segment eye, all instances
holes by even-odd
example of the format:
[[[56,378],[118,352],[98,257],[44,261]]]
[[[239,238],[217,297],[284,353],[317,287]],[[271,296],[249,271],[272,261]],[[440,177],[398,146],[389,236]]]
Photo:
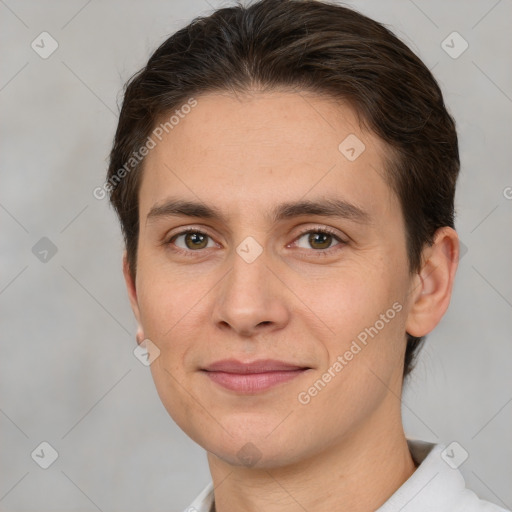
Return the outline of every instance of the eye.
[[[345,242],[332,231],[326,228],[317,228],[315,229],[311,229],[302,233],[297,240],[298,240],[297,245],[303,248],[312,248],[316,251],[324,252],[338,245],[343,245]],[[306,246],[300,244],[300,240],[305,240]],[[333,245],[332,242],[336,240],[340,243]]]
[[[211,247],[215,246],[213,240],[211,245],[208,245],[208,239],[212,240],[211,239],[209,235],[196,229],[189,229],[179,233],[175,235],[169,240],[169,244],[175,244],[178,249],[185,251],[194,251]],[[182,239],[181,243],[177,241]]]
[[[343,240],[333,231],[327,228],[315,228],[302,232],[293,244],[304,249],[312,249],[319,255],[327,253],[336,246],[348,243]],[[208,234],[196,228],[189,228],[172,236],[165,244],[171,245],[173,250],[182,254],[191,256],[194,252],[218,246]]]

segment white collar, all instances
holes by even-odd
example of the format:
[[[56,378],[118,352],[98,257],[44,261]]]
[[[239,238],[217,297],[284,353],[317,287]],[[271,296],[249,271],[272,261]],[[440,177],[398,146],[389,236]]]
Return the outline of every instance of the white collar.
[[[458,469],[453,469],[442,456],[443,452],[447,446],[443,444],[436,444],[415,440],[407,439],[408,444],[411,455],[418,467],[410,477],[376,512],[430,512],[434,510],[438,512],[451,512],[458,510],[469,512],[477,511],[500,512],[507,512],[506,510],[479,499],[474,492],[466,488],[464,478]],[[184,512],[210,512],[214,500],[213,484],[211,481]]]

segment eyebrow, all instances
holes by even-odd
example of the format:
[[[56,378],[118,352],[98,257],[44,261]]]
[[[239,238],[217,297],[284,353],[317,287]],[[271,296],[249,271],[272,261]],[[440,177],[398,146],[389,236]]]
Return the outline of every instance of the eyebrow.
[[[356,205],[338,198],[326,198],[313,201],[309,200],[303,200],[282,203],[273,208],[268,216],[271,222],[275,223],[284,220],[306,215],[337,217],[363,224],[369,224],[372,220],[369,213]],[[216,207],[202,203],[174,198],[170,198],[160,205],[156,204],[151,208],[146,218],[146,222],[162,218],[174,216],[194,217],[215,220],[225,224],[227,220],[224,214]]]

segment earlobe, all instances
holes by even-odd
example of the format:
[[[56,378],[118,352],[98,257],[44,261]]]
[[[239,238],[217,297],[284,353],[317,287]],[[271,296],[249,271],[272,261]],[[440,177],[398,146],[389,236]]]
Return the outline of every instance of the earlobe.
[[[124,251],[122,264],[124,277],[130,304],[138,325],[136,336],[137,343],[139,344],[145,339],[144,335],[143,328],[141,323],[140,314],[138,303],[137,293],[135,283],[130,271],[127,257],[127,253],[128,252]]]
[[[145,338],[143,330],[141,325],[139,324],[137,329],[136,338],[137,344],[139,345],[143,342]]]
[[[450,300],[459,257],[459,241],[456,231],[449,227],[443,227],[436,231],[433,245],[424,249],[423,258],[424,262],[420,271],[413,283],[413,287],[410,293],[412,300],[406,323],[406,332],[418,338],[424,336],[433,330],[447,310]]]

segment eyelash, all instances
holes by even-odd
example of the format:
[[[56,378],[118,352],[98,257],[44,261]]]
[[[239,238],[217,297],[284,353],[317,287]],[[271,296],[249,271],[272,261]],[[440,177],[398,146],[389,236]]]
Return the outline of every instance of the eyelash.
[[[335,231],[328,228],[323,227],[321,228],[310,228],[299,233],[295,240],[298,240],[306,234],[313,233],[320,233],[333,236],[339,243],[334,246],[324,250],[318,250],[310,249],[319,257],[326,256],[331,253],[332,250],[336,250],[336,247],[345,245],[348,243],[339,237]],[[174,234],[171,238],[164,242],[164,245],[168,246],[172,244],[174,240],[180,236],[192,233],[202,234],[212,238],[209,234],[196,228],[187,228]],[[188,257],[195,257],[194,253],[202,252],[199,250],[186,250],[179,248],[173,248],[172,250]]]

